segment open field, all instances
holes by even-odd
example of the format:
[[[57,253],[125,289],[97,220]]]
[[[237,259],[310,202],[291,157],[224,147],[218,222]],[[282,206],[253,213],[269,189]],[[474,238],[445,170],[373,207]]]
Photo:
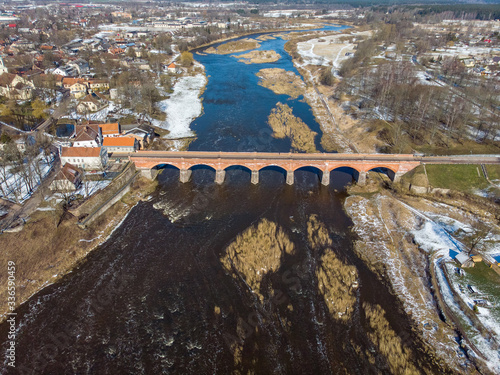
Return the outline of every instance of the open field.
[[[233,55],[231,56],[237,58],[239,62],[242,62],[246,64],[269,63],[278,61],[282,57],[278,53],[273,50],[268,50],[264,51],[258,50],[256,51],[252,51],[245,54],[239,55]]]
[[[255,49],[261,47],[257,40],[249,38],[243,39],[234,41],[230,41],[220,45],[217,48],[213,47],[208,48],[203,52],[213,54],[221,54],[221,55],[240,52]]]

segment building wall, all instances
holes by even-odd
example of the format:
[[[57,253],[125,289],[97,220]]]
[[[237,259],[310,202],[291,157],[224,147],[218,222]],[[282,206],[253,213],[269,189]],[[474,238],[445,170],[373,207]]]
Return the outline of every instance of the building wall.
[[[73,147],[99,147],[98,143],[95,141],[81,141],[77,142],[74,142]]]
[[[52,190],[65,191],[72,191],[76,190],[76,186],[71,182],[67,180],[54,180],[50,185],[50,189]]]
[[[105,164],[101,158],[102,157],[61,157],[61,164],[63,165],[68,162],[80,168],[88,170],[97,169],[102,169]]]
[[[115,146],[106,146],[107,149],[109,153],[116,152],[133,152],[135,151],[134,147]]]

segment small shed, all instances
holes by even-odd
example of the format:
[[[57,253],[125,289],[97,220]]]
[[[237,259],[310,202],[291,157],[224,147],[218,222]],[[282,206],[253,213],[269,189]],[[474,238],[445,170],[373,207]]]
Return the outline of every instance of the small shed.
[[[172,62],[172,63],[168,65],[167,70],[170,73],[175,74],[177,72],[177,68],[175,63]]]
[[[471,258],[474,263],[479,263],[483,261],[483,259],[481,255],[473,255]]]
[[[460,267],[465,268],[470,267],[474,267],[474,261],[472,260],[470,256],[463,252],[460,252],[455,258],[455,260],[458,264],[459,262]]]

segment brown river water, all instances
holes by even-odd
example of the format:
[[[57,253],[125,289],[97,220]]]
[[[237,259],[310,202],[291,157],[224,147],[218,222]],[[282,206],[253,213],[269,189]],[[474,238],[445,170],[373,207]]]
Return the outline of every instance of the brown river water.
[[[214,170],[200,168],[194,170],[191,182],[184,184],[178,183],[178,170],[166,169],[159,176],[160,186],[149,201],[138,204],[106,243],[90,254],[87,261],[57,283],[42,290],[17,310],[16,369],[8,369],[4,361],[1,374],[227,374],[231,373],[280,374],[367,374],[390,373],[384,361],[372,366],[356,347],[378,354],[366,334],[367,326],[361,306],[363,302],[381,305],[385,309],[391,326],[411,349],[417,368],[433,371],[431,362],[411,333],[408,320],[395,296],[352,252],[353,235],[349,229],[351,222],[342,209],[343,188],[353,177],[342,171],[332,172],[332,186],[322,187],[317,174],[309,170],[298,170],[295,175],[295,186],[286,186],[283,171],[268,169],[261,171],[259,185],[250,185],[250,171],[236,168],[228,170],[223,186],[214,185]],[[220,258],[234,237],[262,218],[278,223],[296,246],[295,255],[285,255],[278,271],[265,275],[262,284],[269,290],[274,290],[274,297],[267,297],[262,304],[245,284],[229,275],[222,266]],[[306,240],[306,225],[310,214],[317,214],[329,230],[336,255],[347,263],[357,266],[360,281],[352,320],[343,323],[332,319],[318,288],[315,272],[319,260]],[[5,323],[0,326],[1,352],[5,353],[8,327]],[[241,362],[235,364],[234,343],[242,345]]]

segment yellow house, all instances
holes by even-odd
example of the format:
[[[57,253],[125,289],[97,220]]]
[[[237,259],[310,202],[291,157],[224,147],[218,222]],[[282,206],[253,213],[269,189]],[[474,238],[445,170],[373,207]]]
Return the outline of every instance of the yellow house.
[[[87,93],[87,87],[86,85],[82,83],[77,82],[75,83],[69,87],[70,91],[70,94],[75,98],[79,98],[84,97]]]

